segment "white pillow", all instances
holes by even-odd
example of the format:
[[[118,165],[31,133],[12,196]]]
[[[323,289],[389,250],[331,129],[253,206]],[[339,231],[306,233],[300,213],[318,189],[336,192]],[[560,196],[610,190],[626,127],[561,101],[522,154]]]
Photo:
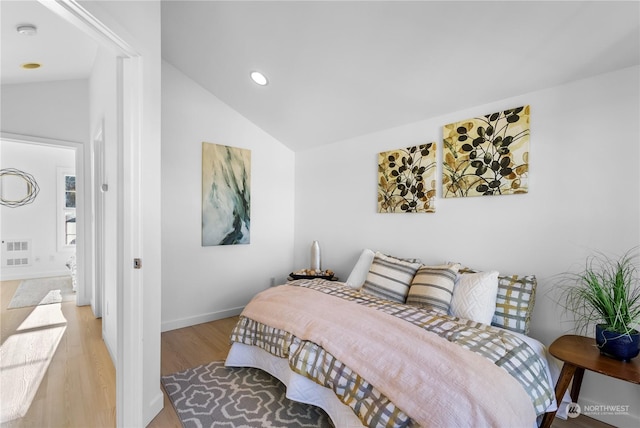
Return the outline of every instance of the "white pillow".
[[[375,255],[373,251],[369,249],[364,249],[361,254],[356,264],[352,270],[350,274],[345,283],[351,288],[359,289],[363,285],[365,281],[373,260]]]
[[[454,287],[450,310],[451,315],[462,318],[485,324],[490,325],[496,308],[496,304],[498,285],[498,278],[499,272],[495,271],[488,272],[468,273],[460,274]]]

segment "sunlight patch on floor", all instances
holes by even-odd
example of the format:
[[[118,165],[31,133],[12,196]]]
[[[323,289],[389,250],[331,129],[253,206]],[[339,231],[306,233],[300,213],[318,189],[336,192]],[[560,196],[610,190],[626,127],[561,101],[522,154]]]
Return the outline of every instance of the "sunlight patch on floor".
[[[62,312],[61,303],[36,306],[14,333],[0,347],[0,369],[1,375],[0,400],[2,404],[0,408],[0,423],[23,417],[27,412],[49,366],[66,328],[66,320]]]

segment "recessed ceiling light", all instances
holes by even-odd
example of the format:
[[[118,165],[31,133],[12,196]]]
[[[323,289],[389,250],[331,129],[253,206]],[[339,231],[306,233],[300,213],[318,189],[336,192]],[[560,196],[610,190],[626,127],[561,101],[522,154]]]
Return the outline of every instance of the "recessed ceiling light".
[[[26,63],[21,65],[21,67],[25,69],[36,69],[41,67],[41,64],[37,63]]]
[[[257,84],[263,86],[267,86],[268,82],[267,78],[261,73],[257,71],[253,71],[250,75],[251,79]]]
[[[16,28],[17,32],[22,35],[28,36],[32,36],[36,34],[37,32],[37,27],[33,25],[29,24],[24,24],[26,25],[21,25]]]

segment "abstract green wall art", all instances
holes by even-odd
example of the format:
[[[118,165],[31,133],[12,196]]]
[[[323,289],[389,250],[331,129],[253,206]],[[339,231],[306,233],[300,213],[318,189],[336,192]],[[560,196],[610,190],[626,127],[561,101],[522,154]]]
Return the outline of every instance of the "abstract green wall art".
[[[519,194],[528,192],[530,117],[530,105],[519,107],[446,125],[443,129],[443,160],[442,193],[445,198],[477,196]]]
[[[435,187],[436,183],[436,143],[430,143],[384,152],[378,153],[378,213],[431,213],[435,212],[434,200],[436,193]]]
[[[202,246],[209,246],[245,244],[250,244],[251,168],[251,154],[250,150],[203,142],[202,147]]]

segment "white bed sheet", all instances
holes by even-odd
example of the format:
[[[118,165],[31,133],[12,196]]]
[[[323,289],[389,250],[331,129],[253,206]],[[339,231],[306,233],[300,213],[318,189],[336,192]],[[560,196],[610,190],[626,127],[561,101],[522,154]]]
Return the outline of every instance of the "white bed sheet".
[[[236,367],[254,367],[265,371],[280,380],[286,387],[286,397],[294,401],[315,405],[325,410],[337,428],[363,428],[362,424],[351,408],[341,402],[331,390],[320,385],[307,378],[292,371],[286,359],[277,357],[258,347],[237,343],[233,343],[225,362],[225,366]]]
[[[362,424],[351,408],[341,402],[331,390],[320,385],[307,378],[292,371],[286,359],[277,357],[258,347],[237,343],[233,343],[224,365],[232,367],[254,367],[265,371],[280,380],[287,388],[286,397],[292,400],[317,406],[325,410],[337,428],[363,428]],[[529,345],[547,363],[546,368],[548,378],[551,385],[555,386],[560,373],[560,368],[557,361],[548,352],[545,346],[537,340],[522,334],[511,332],[519,337]],[[554,399],[547,411],[557,410],[556,418],[567,419],[567,405],[572,401],[567,391],[559,407]]]
[[[547,363],[546,366],[547,376],[552,387],[555,392],[555,386],[559,377],[561,369],[557,360],[549,353],[547,348],[542,343],[535,339],[520,333],[510,332],[524,341]],[[557,410],[556,417],[567,420],[567,407],[571,402],[570,393],[566,391],[560,404],[558,405],[554,395],[553,401],[546,411],[552,411]]]

